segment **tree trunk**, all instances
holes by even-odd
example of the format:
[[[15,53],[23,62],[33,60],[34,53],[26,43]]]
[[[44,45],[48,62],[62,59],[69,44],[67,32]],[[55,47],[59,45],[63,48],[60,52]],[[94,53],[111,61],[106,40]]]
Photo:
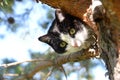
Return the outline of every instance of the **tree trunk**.
[[[109,79],[112,80],[120,80],[120,55],[119,57],[120,49],[120,4],[119,6],[120,2],[119,0],[112,0],[106,1],[108,0],[102,0],[103,5],[106,11],[106,14],[103,16],[105,16],[102,21],[98,22],[97,28],[98,26],[99,30],[99,44],[101,51],[101,57],[104,61],[106,65],[106,67],[108,70]],[[68,13],[70,13],[70,14],[80,18],[80,19],[84,20],[84,15],[87,11],[87,10],[91,4],[92,2],[89,0],[38,0],[41,1],[43,3],[44,3],[55,8],[60,8]],[[93,26],[88,23],[90,22],[87,22],[89,26],[93,28]]]

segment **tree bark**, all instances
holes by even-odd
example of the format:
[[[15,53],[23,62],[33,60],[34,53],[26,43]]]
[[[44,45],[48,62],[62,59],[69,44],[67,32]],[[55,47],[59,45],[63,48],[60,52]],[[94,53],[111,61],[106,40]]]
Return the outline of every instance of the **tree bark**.
[[[99,21],[97,27],[99,27],[100,43],[99,43],[101,51],[101,57],[104,61],[106,65],[106,67],[108,70],[109,79],[112,80],[120,80],[120,55],[119,57],[120,53],[120,10],[119,12],[120,8],[120,1],[118,0],[108,0],[110,1],[105,0],[101,0],[106,11],[106,15],[105,13],[106,18],[104,18],[100,23]],[[42,1],[41,2],[53,7],[54,8],[60,8],[64,11],[71,14],[72,15],[73,15],[80,18],[80,19],[84,20],[84,15],[87,11],[87,10],[91,4],[91,1],[89,0],[40,0],[38,1]],[[94,27],[87,22],[89,26],[93,28]]]

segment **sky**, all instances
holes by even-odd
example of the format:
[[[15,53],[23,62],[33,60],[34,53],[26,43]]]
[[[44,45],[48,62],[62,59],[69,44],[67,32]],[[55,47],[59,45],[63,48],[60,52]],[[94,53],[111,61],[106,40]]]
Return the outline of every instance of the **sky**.
[[[30,8],[27,6],[35,5],[31,7],[33,7],[33,11],[31,11],[31,12],[28,18],[29,18],[28,20],[23,23],[25,24],[21,26],[25,26],[25,28],[21,28],[15,33],[7,32],[6,29],[7,28],[5,24],[1,25],[0,30],[0,34],[4,34],[6,36],[2,39],[0,39],[0,59],[8,58],[12,58],[18,61],[25,60],[25,59],[29,59],[29,52],[27,51],[31,50],[37,52],[43,52],[49,47],[43,48],[43,44],[44,46],[45,44],[39,41],[38,42],[38,37],[46,33],[47,29],[46,31],[42,30],[43,29],[39,27],[41,26],[37,24],[37,21],[41,18],[42,20],[40,21],[44,21],[46,16],[42,16],[46,14],[47,15],[45,10],[43,9],[39,3],[30,3],[32,2],[22,3],[16,2],[16,5],[14,5],[14,13],[19,15],[20,14],[24,13],[24,11],[26,8]],[[29,30],[30,33],[27,35],[26,36],[26,32]],[[20,6],[22,7],[19,7]]]
[[[20,25],[24,27],[25,28],[21,28],[15,33],[7,32],[6,29],[7,28],[3,23],[0,27],[0,34],[4,34],[5,36],[5,37],[0,39],[0,63],[1,65],[1,60],[5,58],[14,59],[18,61],[23,61],[29,59],[30,59],[29,54],[29,50],[31,50],[35,52],[41,52],[41,53],[45,52],[48,48],[48,46],[46,46],[46,44],[39,41],[38,42],[38,37],[45,34],[46,32],[47,34],[47,30],[43,30],[42,27],[41,29],[37,22],[40,21],[41,21],[41,22],[46,20],[46,16],[44,15],[48,15],[47,14],[46,10],[42,7],[41,3],[31,3],[31,0],[29,1],[30,0],[23,0],[28,2],[26,3],[25,1],[24,3],[16,2],[13,8],[14,9],[14,13],[16,14],[20,14],[24,13],[26,9],[28,9],[32,8],[32,10],[29,14],[28,19],[27,21],[23,21],[24,23],[24,25]],[[95,80],[107,80],[104,75],[105,75],[105,69],[104,71],[102,67],[101,67],[99,66],[95,68],[96,69],[91,72],[95,75],[97,76],[95,76]],[[68,80],[72,80],[76,78],[77,77],[74,73],[72,74],[68,77]],[[30,31],[28,35],[26,35],[27,30],[28,31]],[[95,74],[100,74],[98,75]]]

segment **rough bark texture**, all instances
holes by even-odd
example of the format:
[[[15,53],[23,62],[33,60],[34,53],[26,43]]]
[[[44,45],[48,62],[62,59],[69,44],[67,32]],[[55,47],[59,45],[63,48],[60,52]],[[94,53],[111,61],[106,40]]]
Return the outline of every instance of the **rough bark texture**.
[[[102,0],[102,2],[106,10],[106,16],[109,18],[104,18],[102,21],[98,22],[97,28],[98,26],[99,28],[100,39],[99,37],[100,43],[99,42],[100,47],[101,51],[102,49],[101,56],[101,57],[104,61],[106,65],[107,70],[108,68],[108,73],[110,80],[120,80],[120,55],[119,57],[120,49],[120,10],[119,12],[120,8],[120,1],[118,0],[112,0],[106,1],[108,0]],[[46,4],[52,7],[56,8],[60,8],[65,11],[77,17],[78,17],[83,20],[84,19],[83,16],[85,14],[91,3],[91,0],[40,0],[41,2]],[[92,27],[91,24],[90,26]]]
[[[114,41],[111,43],[115,45],[111,47],[112,49],[109,50],[110,54],[109,52],[109,57],[108,57],[110,61],[109,62],[111,65],[112,66],[111,69],[112,72],[110,72],[114,74],[109,75],[113,77],[111,80],[120,80],[120,13],[119,8],[120,10],[120,5],[118,4],[120,4],[119,0],[115,0],[107,1],[104,0],[102,1],[107,11],[107,15],[109,18],[111,22],[110,21],[110,26],[112,27],[110,27],[112,39]],[[115,47],[117,52],[116,53],[118,54],[115,54],[115,50],[114,52],[113,49]],[[111,70],[109,68],[111,67],[108,67],[108,70]],[[117,55],[118,56],[115,56],[113,55]],[[106,63],[108,63],[107,61]]]

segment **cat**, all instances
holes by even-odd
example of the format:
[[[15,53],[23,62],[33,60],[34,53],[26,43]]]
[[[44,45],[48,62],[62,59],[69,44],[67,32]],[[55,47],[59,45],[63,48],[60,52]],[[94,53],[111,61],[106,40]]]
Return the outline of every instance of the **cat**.
[[[87,49],[88,48],[92,45],[95,44],[96,40],[96,36],[91,28],[84,22],[80,19],[65,12],[64,12],[60,9],[56,9],[55,14],[55,18],[53,22],[48,31],[48,33],[38,38],[38,40],[48,44],[49,45],[53,48],[55,52],[60,53],[58,54],[73,53],[79,51],[83,49]]]

